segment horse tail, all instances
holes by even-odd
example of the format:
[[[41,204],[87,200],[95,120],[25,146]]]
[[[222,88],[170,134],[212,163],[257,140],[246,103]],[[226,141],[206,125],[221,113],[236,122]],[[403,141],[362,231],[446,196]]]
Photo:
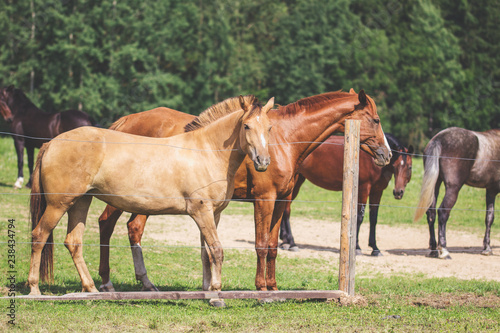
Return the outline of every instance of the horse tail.
[[[125,116],[120,118],[112,124],[109,128],[111,130],[116,130],[118,131],[120,127],[121,127],[125,124],[127,120],[127,116]]]
[[[32,185],[30,203],[30,212],[31,216],[32,230],[36,228],[46,209],[47,205],[40,177],[42,160],[45,153],[48,148],[50,143],[45,143],[41,148],[38,155],[34,171],[32,175]],[[51,232],[42,250],[40,266],[40,277],[43,282],[53,282],[53,233]],[[32,239],[32,250],[34,244]]]
[[[415,213],[414,220],[415,222],[419,220],[431,205],[434,199],[435,187],[439,174],[439,160],[441,152],[441,144],[436,140],[432,140],[424,151],[424,174],[422,182],[422,185],[419,202]]]

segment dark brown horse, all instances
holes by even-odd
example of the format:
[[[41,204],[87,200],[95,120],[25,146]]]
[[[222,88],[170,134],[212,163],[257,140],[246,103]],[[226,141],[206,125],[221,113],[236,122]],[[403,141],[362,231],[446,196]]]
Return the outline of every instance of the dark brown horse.
[[[419,203],[414,220],[419,220],[426,211],[430,235],[430,257],[445,259],[451,258],[446,247],[446,224],[451,211],[457,200],[460,189],[465,185],[486,189],[486,216],[485,221],[486,229],[483,244],[482,255],[492,255],[492,250],[490,244],[490,232],[494,217],[494,208],[496,195],[500,192],[500,129],[495,129],[484,132],[476,132],[460,128],[453,127],[444,130],[435,135],[427,145],[424,151],[424,173]],[[436,245],[434,222],[436,218],[436,203],[440,187],[443,182],[445,186],[445,194],[437,212],[438,218],[438,233],[439,241]]]
[[[335,132],[343,132],[345,121],[349,119],[361,120],[361,148],[376,158],[376,164],[384,165],[389,162],[391,155],[389,147],[382,130],[374,101],[362,91],[357,95],[352,89],[348,92],[332,92],[306,98],[269,112],[269,117],[273,126],[270,138],[270,153],[272,162],[265,174],[255,172],[252,161],[247,158],[236,173],[233,199],[241,199],[253,202],[256,235],[257,269],[255,283],[257,290],[277,290],[275,275],[275,261],[277,256],[280,222],[285,206],[283,200],[289,196],[295,184],[295,175],[300,164],[315,148]],[[180,130],[192,117],[167,108],[163,108],[123,117],[112,127],[117,130],[140,135],[144,133],[157,136],[169,136],[178,134]],[[121,213],[109,205],[100,217],[101,245],[109,244],[109,239],[117,220]],[[134,248],[140,248],[140,242],[147,216],[133,216],[128,224],[130,241]],[[101,264],[99,269],[103,284],[100,290],[113,290],[109,277],[109,253],[106,246],[101,246]],[[137,251],[134,260],[137,278],[142,281],[145,289],[156,290],[147,278],[141,251]],[[204,264],[204,276],[211,273]]]
[[[17,155],[18,167],[18,177],[14,185],[15,188],[21,188],[24,180],[23,171],[23,153],[25,146],[27,151],[30,180],[26,186],[31,187],[31,175],[33,171],[34,157],[34,148],[40,148],[42,144],[62,133],[81,126],[85,126],[96,125],[86,113],[76,110],[70,110],[58,113],[48,113],[41,110],[33,104],[23,92],[23,91],[11,85],[5,88],[0,88],[0,102],[5,104],[10,110],[12,114],[10,121],[10,131],[12,134]]]
[[[383,192],[387,187],[393,174],[395,178],[395,186],[393,192],[395,199],[402,199],[406,186],[411,178],[413,147],[405,148],[393,135],[386,133],[386,137],[392,151],[392,157],[390,163],[383,167],[377,166],[371,156],[361,151],[359,157],[359,176],[358,199],[356,253],[361,255],[361,249],[359,245],[359,232],[364,216],[366,204],[369,198],[369,211],[370,223],[369,246],[373,249],[371,255],[376,256],[382,255],[376,244],[376,228],[379,206]],[[306,179],[318,186],[328,190],[337,191],[342,191],[344,150],[344,137],[332,136],[306,158],[301,164],[291,199],[295,199],[302,185]],[[282,220],[280,237],[283,241],[282,248],[293,251],[298,250],[293,237],[290,224],[291,200],[286,205]]]

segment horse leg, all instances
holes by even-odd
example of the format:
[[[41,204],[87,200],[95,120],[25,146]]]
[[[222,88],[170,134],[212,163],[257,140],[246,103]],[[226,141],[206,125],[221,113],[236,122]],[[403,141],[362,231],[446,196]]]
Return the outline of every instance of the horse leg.
[[[449,252],[446,248],[446,223],[449,218],[451,210],[456,202],[458,198],[458,194],[462,186],[462,185],[449,184],[446,188],[445,194],[442,202],[438,211],[438,250],[440,259],[451,259]]]
[[[100,257],[99,274],[101,277],[102,284],[99,287],[99,291],[104,292],[114,292],[115,290],[111,281],[110,280],[110,271],[109,262],[110,246],[109,248],[111,235],[112,235],[116,224],[118,220],[122,213],[122,211],[115,208],[109,205],[107,205],[104,211],[99,218],[100,240]]]
[[[280,247],[284,250],[294,251],[298,251],[299,249],[295,242],[292,234],[290,222],[291,206],[291,195],[286,200],[285,207],[280,228],[280,237],[283,241]]]
[[[26,146],[27,155],[28,159],[29,179],[27,184],[26,185],[27,188],[31,188],[32,182],[31,177],[33,172],[34,160],[34,147],[32,146]]]
[[[364,204],[358,203],[357,222],[357,226],[356,245],[356,255],[361,255],[363,254],[359,244],[359,237],[360,229],[362,222],[364,218],[365,210],[366,205]]]
[[[221,291],[221,273],[223,260],[224,258],[222,246],[219,240],[217,232],[217,225],[220,218],[220,214],[214,214],[211,208],[204,204],[202,200],[188,202],[188,213],[196,223],[200,231],[200,239],[202,243],[202,258],[204,275],[203,288],[204,290],[215,291]],[[217,307],[222,307],[226,305],[222,299],[211,299],[210,304]],[[209,285],[205,282],[205,278],[210,274],[210,281]],[[211,268],[209,273],[205,271],[207,266],[211,267]]]
[[[18,177],[14,185],[14,188],[18,189],[22,188],[22,185],[24,180],[23,176],[24,150],[24,139],[20,137],[14,137],[14,143],[16,151],[17,156],[18,168]]]
[[[273,213],[270,229],[270,233],[267,258],[266,273],[266,282],[267,290],[272,291],[278,290],[275,276],[276,264],[276,260],[278,252],[278,244],[279,232],[281,220],[285,206],[286,202],[280,201],[276,201]]]
[[[302,174],[297,174],[295,177],[295,185],[293,189],[292,194],[286,198],[286,202],[280,226],[280,237],[283,241],[281,248],[287,250],[295,252],[299,250],[299,248],[296,244],[292,233],[290,220],[291,212],[291,206],[292,202],[297,196],[299,192],[300,188],[306,179]]]
[[[435,186],[434,195],[432,202],[426,213],[429,231],[430,238],[429,239],[429,245],[431,252],[426,257],[438,258],[439,254],[437,250],[437,244],[435,234],[435,229],[436,211],[437,199],[439,194],[439,190],[442,182],[439,178]]]
[[[369,246],[372,247],[372,251],[371,256],[382,256],[381,252],[378,248],[376,242],[376,228],[379,208],[381,200],[382,194],[384,192],[372,189],[370,196],[370,204],[369,211],[370,227],[369,242]]]
[[[274,209],[274,200],[257,200],[254,203],[255,234],[255,246],[257,257],[257,263],[255,283],[256,289],[260,291],[267,291],[266,280],[265,276],[266,272],[266,259],[268,255],[269,247],[270,229],[273,211]]]
[[[134,264],[136,279],[142,282],[143,285],[142,290],[145,291],[159,291],[154,285],[148,278],[147,273],[144,262],[141,244],[141,241],[145,226],[148,216],[144,215],[132,214],[127,224],[129,238]]]
[[[486,207],[487,213],[486,211],[485,226],[486,226],[485,235],[483,242],[483,250],[481,254],[486,255],[492,255],[493,253],[490,244],[490,232],[494,219],[494,209],[497,192],[487,188],[486,195]]]
[[[98,292],[95,286],[92,278],[85,263],[83,256],[83,235],[85,228],[88,211],[92,198],[91,196],[81,196],[68,211],[68,223],[67,236],[65,240],[65,245],[72,257],[76,268],[80,276],[82,284],[82,292]]]
[[[30,287],[30,295],[40,295],[39,284],[39,280],[41,256],[42,250],[50,234],[66,211],[66,210],[48,205],[36,227],[32,232],[32,246],[31,261],[28,279],[28,284]]]

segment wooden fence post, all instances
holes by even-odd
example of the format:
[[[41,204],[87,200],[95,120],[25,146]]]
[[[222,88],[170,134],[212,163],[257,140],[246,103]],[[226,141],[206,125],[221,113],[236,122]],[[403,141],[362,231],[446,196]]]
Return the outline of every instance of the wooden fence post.
[[[343,181],[342,208],[341,227],[340,252],[339,275],[339,290],[343,291],[352,296],[354,295],[355,278],[355,264],[356,252],[355,254],[357,216],[358,194],[359,160],[360,128],[360,121],[356,120],[347,120],[345,126],[345,137],[344,158]]]

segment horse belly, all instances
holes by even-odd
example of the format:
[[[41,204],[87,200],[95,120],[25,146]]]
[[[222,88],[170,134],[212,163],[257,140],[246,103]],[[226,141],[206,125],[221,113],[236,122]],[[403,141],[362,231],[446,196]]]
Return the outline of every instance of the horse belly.
[[[481,133],[475,133],[479,141],[479,147],[474,164],[471,169],[470,174],[466,182],[467,185],[480,188],[485,188],[500,185],[500,167],[499,169],[496,162],[500,157],[500,140],[492,140]]]

